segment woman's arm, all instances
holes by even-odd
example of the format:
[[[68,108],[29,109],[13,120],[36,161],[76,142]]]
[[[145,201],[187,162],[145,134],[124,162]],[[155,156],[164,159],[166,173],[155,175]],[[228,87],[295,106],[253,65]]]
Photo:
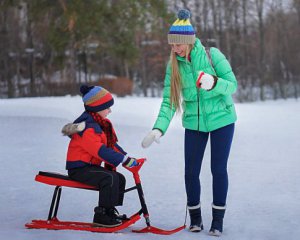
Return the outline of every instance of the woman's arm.
[[[155,123],[153,127],[153,129],[159,129],[164,135],[173,117],[175,112],[175,108],[173,107],[171,108],[170,98],[171,92],[170,94],[171,86],[170,82],[171,80],[171,68],[169,64],[168,64],[164,81],[163,98],[158,115],[158,116]]]
[[[211,91],[219,94],[228,95],[230,95],[234,93],[237,89],[237,81],[235,76],[232,70],[231,66],[229,62],[224,55],[219,49],[215,48],[211,48],[211,54],[215,72],[216,72],[218,78],[217,82],[215,86]]]

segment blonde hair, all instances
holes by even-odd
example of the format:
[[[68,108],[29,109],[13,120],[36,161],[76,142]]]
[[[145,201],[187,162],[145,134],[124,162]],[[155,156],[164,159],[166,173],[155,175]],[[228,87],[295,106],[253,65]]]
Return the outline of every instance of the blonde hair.
[[[171,76],[170,83],[171,81],[170,98],[171,108],[174,107],[177,113],[181,111],[181,103],[180,105],[181,98],[181,94],[182,84],[181,77],[178,64],[178,61],[176,57],[176,54],[172,49],[170,54],[171,72]],[[186,49],[186,53],[185,58],[186,56],[186,61],[189,61],[188,58],[190,52],[193,47],[193,44],[189,44]]]

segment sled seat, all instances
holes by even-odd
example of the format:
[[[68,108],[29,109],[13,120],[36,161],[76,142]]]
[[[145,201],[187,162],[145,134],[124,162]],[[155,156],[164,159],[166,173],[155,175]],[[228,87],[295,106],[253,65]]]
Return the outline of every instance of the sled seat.
[[[39,172],[35,177],[35,181],[46,184],[50,185],[55,186],[55,187],[51,203],[47,220],[49,221],[52,219],[56,219],[60,201],[60,199],[62,191],[62,187],[66,187],[82,189],[91,190],[100,190],[97,187],[81,183],[73,180],[67,175],[62,174],[53,172],[49,172],[39,171]]]
[[[38,175],[36,175],[35,180],[35,181],[50,185],[61,187],[63,186],[66,187],[77,188],[91,190],[99,190],[97,187],[89,185],[72,180],[68,175],[61,174],[59,173],[49,172],[39,171]]]

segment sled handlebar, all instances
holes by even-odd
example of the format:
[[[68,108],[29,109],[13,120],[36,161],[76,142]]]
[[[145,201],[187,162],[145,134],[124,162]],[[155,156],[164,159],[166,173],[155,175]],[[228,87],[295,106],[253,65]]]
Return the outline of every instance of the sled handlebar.
[[[141,158],[136,160],[138,164],[139,165],[130,168],[125,166],[123,167],[125,168],[129,171],[133,173],[133,176],[136,184],[141,182],[140,179],[139,175],[138,173],[140,169],[143,165],[146,160],[146,158]]]
[[[124,166],[124,168],[125,168],[129,171],[133,173],[137,173],[140,169],[146,160],[146,158],[139,158],[141,159],[136,159],[136,160],[138,164],[139,165],[129,168],[131,167]]]

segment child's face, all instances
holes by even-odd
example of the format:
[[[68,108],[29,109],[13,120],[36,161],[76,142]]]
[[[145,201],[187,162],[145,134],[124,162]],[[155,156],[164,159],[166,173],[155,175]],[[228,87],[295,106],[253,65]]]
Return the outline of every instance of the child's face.
[[[107,108],[107,109],[97,112],[102,118],[106,118],[108,114],[112,113],[111,112],[111,108]]]

